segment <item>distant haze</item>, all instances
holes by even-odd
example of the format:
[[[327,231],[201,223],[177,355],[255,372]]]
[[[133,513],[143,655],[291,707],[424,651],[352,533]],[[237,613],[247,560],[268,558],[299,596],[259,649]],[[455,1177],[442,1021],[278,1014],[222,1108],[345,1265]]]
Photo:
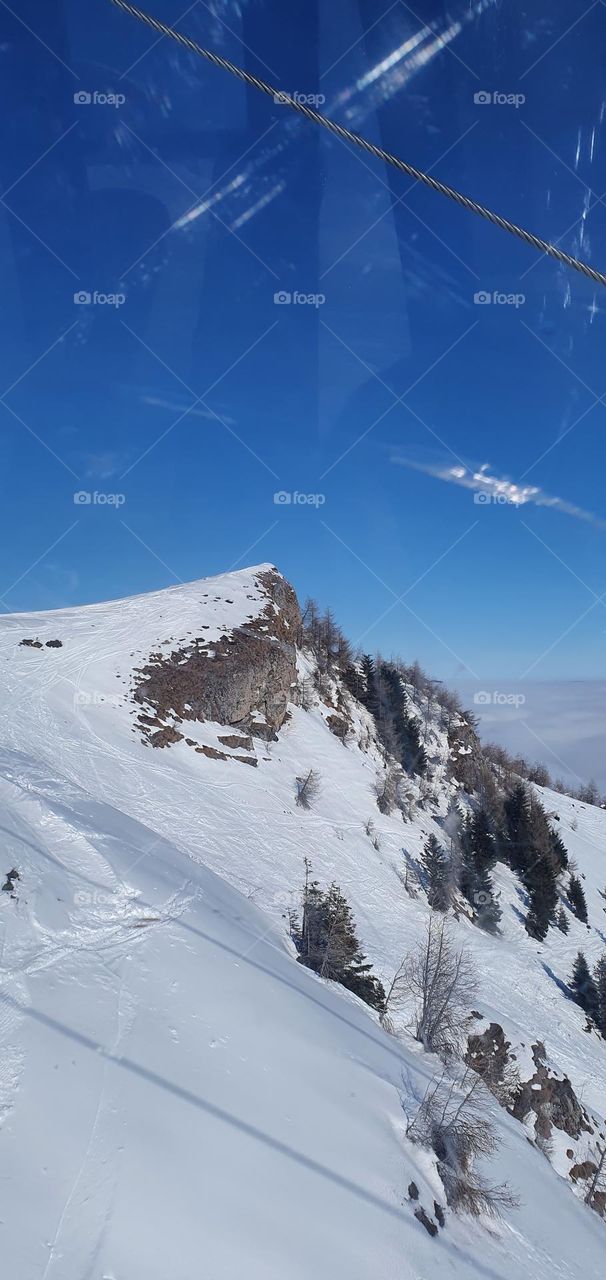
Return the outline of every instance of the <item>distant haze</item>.
[[[606,793],[606,682],[595,680],[580,681],[568,680],[549,682],[514,682],[496,678],[483,682],[459,681],[457,687],[465,706],[472,710],[479,720],[482,740],[496,742],[512,753],[520,753],[530,761],[545,764],[554,780],[559,777],[575,786],[594,778],[600,789]],[[478,703],[473,700],[480,693],[490,694],[491,702]]]

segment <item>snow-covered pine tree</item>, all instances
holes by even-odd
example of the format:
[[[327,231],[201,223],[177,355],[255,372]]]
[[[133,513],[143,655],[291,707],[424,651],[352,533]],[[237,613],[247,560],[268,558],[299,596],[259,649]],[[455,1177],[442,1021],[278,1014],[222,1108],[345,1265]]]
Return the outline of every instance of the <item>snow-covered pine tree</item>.
[[[474,906],[478,925],[487,932],[496,933],[503,914],[495,896],[493,882],[487,870],[477,871],[476,886],[474,893]]]
[[[558,929],[564,934],[568,934],[570,926],[566,912],[564,908],[561,906],[557,914],[556,921]]]
[[[435,836],[431,834],[426,842],[423,851],[423,861],[428,879],[428,885],[427,894],[430,907],[435,910],[445,912],[449,909],[452,900],[453,888],[450,865],[447,855]]]
[[[526,785],[521,782],[513,788],[504,803],[504,811],[506,838],[506,849],[507,859],[512,869],[520,873],[524,871],[527,864],[530,850],[532,846],[532,831],[530,797]]]
[[[556,876],[550,861],[544,857],[538,855],[524,873],[524,882],[528,889],[530,899],[529,910],[525,923],[526,930],[530,936],[540,941],[544,939],[550,926],[554,921],[555,911],[558,899]]]
[[[356,994],[369,1005],[380,1010],[384,1007],[385,993],[379,980],[371,974],[372,966],[366,962],[357,937],[351,909],[338,885],[334,883],[324,892],[316,880],[311,880],[311,865],[306,858],[302,919],[300,925],[296,916],[291,917],[291,935],[299,953],[300,962],[324,978],[338,982]]]
[[[498,852],[497,838],[495,829],[489,814],[485,808],[481,807],[472,816],[470,833],[476,866],[479,870],[490,871],[496,864]]]
[[[573,999],[594,1020],[598,1013],[598,990],[595,982],[591,974],[584,954],[579,951],[575,960],[570,983]]]
[[[363,681],[363,689],[362,700],[368,711],[374,716],[378,715],[379,707],[379,703],[376,682],[376,672],[374,660],[371,655],[365,654],[361,660],[361,670]]]
[[[595,971],[595,981],[597,992],[597,1012],[595,1018],[596,1024],[603,1037],[606,1039],[606,952],[597,963]]]
[[[571,874],[568,889],[568,896],[573,910],[578,919],[583,923],[587,923],[588,919],[587,904],[581,881],[575,874]]]

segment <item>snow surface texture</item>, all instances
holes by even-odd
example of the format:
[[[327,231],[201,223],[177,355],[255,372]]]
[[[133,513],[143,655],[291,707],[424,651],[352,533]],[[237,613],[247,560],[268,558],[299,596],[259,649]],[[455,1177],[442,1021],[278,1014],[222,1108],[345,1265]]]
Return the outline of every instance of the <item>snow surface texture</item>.
[[[428,833],[441,828],[422,810],[411,823],[379,814],[372,788],[381,763],[364,711],[356,712],[356,735],[346,747],[326,727],[332,707],[295,708],[275,743],[255,741],[258,769],[199,755],[182,743],[154,750],[134,728],[133,672],[155,652],[191,636],[219,637],[265,602],[256,578],[265,566],[137,598],[79,609],[0,618],[0,811],[2,874],[19,869],[14,895],[0,894],[0,1170],[3,1274],[23,1280],[228,1280],[329,1278],[432,1280],[436,1276],[592,1280],[606,1270],[606,1227],[528,1139],[526,1129],[495,1104],[493,1117],[503,1144],[487,1172],[496,1181],[506,1180],[521,1199],[497,1226],[446,1213],[446,1225],[433,1240],[413,1215],[418,1203],[431,1215],[445,1197],[432,1155],[407,1141],[405,1125],[438,1064],[408,1037],[389,1038],[358,999],[297,966],[286,930],[286,910],[296,904],[306,855],[323,884],[335,877],[351,903],[367,956],[385,982],[427,924],[426,896],[411,899],[403,888],[404,848],[413,867]],[[580,946],[592,964],[605,948],[606,814],[548,791],[541,794],[583,876],[592,928],[572,919],[568,936],[551,929],[544,945],[524,933],[518,881],[500,865],[495,873],[503,910],[502,937],[489,937],[463,918],[452,927],[473,953],[479,974],[477,1008],[483,1019],[499,1022],[531,1075],[530,1045],[542,1040],[552,1066],[568,1074],[584,1106],[603,1116],[606,1045],[583,1031],[585,1016],[560,990]],[[295,777],[312,767],[321,773],[321,793],[308,813],[295,805]],[[431,724],[426,745],[440,776],[445,777],[446,743]],[[226,726],[188,725],[188,733],[207,744]],[[565,1174],[567,1138],[559,1134],[554,1163]],[[371,816],[379,838],[377,850],[364,828]],[[23,638],[40,639],[42,649],[21,646]],[[419,1202],[407,1198],[411,1181],[419,1188]],[[439,804],[445,813],[450,793],[444,784]]]

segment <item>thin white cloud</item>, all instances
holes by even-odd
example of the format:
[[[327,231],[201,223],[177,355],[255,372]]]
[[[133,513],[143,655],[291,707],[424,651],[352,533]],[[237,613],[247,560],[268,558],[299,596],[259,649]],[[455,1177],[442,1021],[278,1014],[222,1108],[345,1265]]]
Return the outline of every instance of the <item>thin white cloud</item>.
[[[488,462],[476,469],[460,465],[444,465],[420,462],[394,455],[391,462],[422,472],[442,481],[474,491],[479,500],[493,501],[520,507],[529,504],[553,509],[576,519],[584,521],[600,529],[606,529],[606,521],[566,500],[546,493],[538,486],[518,484],[506,478],[491,474]]]
[[[187,416],[196,416],[216,423],[217,419],[216,415],[209,411],[197,406],[189,410],[187,404],[179,404],[159,397],[148,395],[143,395],[142,399],[144,403],[154,407],[159,407],[168,409],[177,414],[187,414]],[[222,412],[221,419],[229,425],[235,425],[234,420]]]
[[[84,478],[98,480],[105,480],[122,471],[126,465],[127,455],[116,451],[109,450],[101,453],[86,453],[82,455],[83,471]]]

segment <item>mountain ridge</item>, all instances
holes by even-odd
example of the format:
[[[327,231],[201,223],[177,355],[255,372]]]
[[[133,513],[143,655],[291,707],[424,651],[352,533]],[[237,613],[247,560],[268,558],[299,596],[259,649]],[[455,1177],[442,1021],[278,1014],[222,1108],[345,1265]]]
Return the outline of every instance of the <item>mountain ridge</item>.
[[[125,1000],[120,1043],[154,1055],[170,1036],[170,982],[186,982],[187,999],[178,998],[177,1036],[189,1049],[162,1063],[167,1078],[194,1070],[196,1053],[221,1094],[197,1020],[210,999],[217,1023],[241,1012],[243,999],[266,1008],[265,977],[252,996],[239,986],[242,957],[261,948],[270,969],[279,954],[290,984],[314,992],[345,1018],[350,1010],[379,1046],[365,1095],[366,1068],[354,1087],[357,1103],[341,1100],[339,1080],[350,1045],[338,1042],[331,1084],[312,1101],[334,1133],[333,1155],[343,1172],[348,1164],[347,1126],[357,1125],[357,1107],[368,1119],[363,1138],[377,1154],[372,1180],[397,1214],[389,1243],[370,1246],[363,1225],[354,1235],[364,1277],[376,1274],[377,1255],[390,1273],[410,1244],[414,1258],[405,1277],[436,1266],[429,1248],[452,1247],[451,1264],[461,1277],[484,1273],[477,1260],[461,1261],[457,1249],[489,1248],[494,1275],[511,1275],[505,1240],[521,1239],[520,1268],[530,1249],[532,1276],[542,1279],[561,1255],[571,1276],[598,1276],[606,1240],[600,1220],[580,1203],[585,1187],[570,1180],[570,1170],[587,1161],[601,1132],[605,1044],[595,1032],[584,1034],[582,1010],[562,993],[578,948],[595,963],[603,948],[603,851],[606,846],[606,814],[569,797],[535,787],[580,868],[589,907],[590,928],[571,915],[569,935],[550,929],[545,943],[536,942],[524,932],[519,878],[500,863],[492,873],[503,917],[498,937],[482,932],[458,898],[449,917],[457,942],[471,951],[478,974],[475,1033],[495,1023],[502,1027],[523,1080],[532,1081],[538,1068],[531,1047],[543,1043],[549,1079],[569,1077],[595,1131],[573,1139],[555,1126],[550,1160],[539,1149],[532,1115],[520,1123],[494,1103],[494,1122],[506,1137],[498,1168],[517,1190],[517,1170],[530,1202],[506,1215],[492,1245],[483,1227],[449,1216],[443,1245],[433,1242],[406,1207],[408,1180],[417,1182],[427,1214],[445,1196],[431,1158],[406,1140],[402,1108],[439,1067],[410,1038],[408,1011],[396,1020],[397,1041],[384,1034],[356,997],[303,971],[288,933],[288,916],[299,903],[304,857],[325,886],[336,879],[348,898],[367,957],[386,986],[406,951],[420,943],[428,918],[422,851],[430,834],[444,841],[447,814],[462,790],[452,771],[452,746],[439,714],[407,689],[410,714],[419,721],[432,777],[407,776],[407,811],[380,812],[376,786],[392,765],[372,715],[333,671],[320,671],[312,649],[298,636],[296,678],[285,718],[269,737],[250,735],[256,769],[241,769],[236,748],[225,744],[235,725],[191,718],[184,737],[159,750],[142,738],[134,693],[139,662],[205,635],[210,647],[261,616],[269,601],[260,577],[277,569],[264,565],[146,595],[74,610],[0,618],[0,675],[4,721],[0,761],[0,787],[11,835],[4,858],[20,873],[15,899],[2,895],[5,936],[3,985],[21,1005],[41,1000],[41,1011],[55,1017],[57,991],[68,991],[82,957],[88,1003],[73,996],[72,1019],[96,1029],[101,1042],[113,1033],[102,1009]],[[208,907],[220,943],[238,916],[247,921],[249,942],[239,938],[235,968],[211,974],[213,996],[202,981],[198,1013],[195,975],[177,916],[195,924]],[[69,1152],[59,1178],[62,1187],[75,1177],[76,1196],[48,1261],[48,1280],[82,1280],[86,1252],[73,1211],[80,1193]],[[109,1200],[95,1255],[120,1280],[136,1263]],[[256,1084],[251,1092],[231,1055],[241,1116],[253,1118],[266,1054],[280,1058],[279,1036],[274,1023],[271,1035],[240,1046],[254,1056]],[[565,1240],[544,1234],[537,1254],[533,1220],[556,1202],[563,1221],[589,1232],[592,1251],[583,1266]],[[43,1153],[22,1109],[28,1087],[16,1083],[4,1122],[22,1139],[35,1165]],[[276,1243],[272,1274],[303,1275],[322,1265],[311,1244],[296,1264]],[[114,1198],[124,1191],[110,1107],[99,1141],[107,1142]],[[200,1193],[205,1180],[180,1123],[173,1158],[186,1165]],[[297,805],[297,779],[311,768],[319,775],[319,794],[308,812]],[[235,1278],[239,1259],[230,1244],[222,1260],[218,1239],[213,1245],[217,1276]],[[307,1155],[330,1168],[330,1152],[303,1106],[313,1136]],[[152,1230],[157,1249],[146,1251],[148,1274],[155,1279],[171,1261]],[[91,1156],[81,1153],[86,1179],[98,1179],[102,1163],[93,1123]],[[300,1234],[304,1194],[280,1208],[292,1231]],[[268,1130],[285,1145],[290,1124],[278,1111],[266,1113]],[[129,1013],[131,963],[145,988],[132,1022]],[[170,1218],[193,1244],[197,1233],[170,1196]],[[20,1276],[38,1280],[40,1252],[25,1262],[16,1242]],[[72,1118],[64,1111],[70,1150],[78,1147],[83,1111]],[[98,1073],[83,1076],[84,1113],[98,1086]],[[301,1054],[298,1014],[288,1005],[283,1012]],[[340,1233],[327,1246],[332,1268],[340,1269]],[[136,1162],[143,1138],[124,1121]],[[24,954],[36,960],[30,978],[17,974]],[[353,1159],[357,1178],[366,1186],[361,1146]],[[313,1051],[321,1062],[327,1045],[314,1028]],[[263,1183],[265,1196],[276,1195],[275,1168]],[[149,1010],[159,1000],[164,1010],[155,1032]],[[238,1183],[237,1210],[245,1215],[246,1183]],[[349,722],[345,740],[330,723],[335,717]],[[44,1096],[43,1082],[33,1082],[37,1107]],[[39,634],[43,650],[21,645]],[[414,898],[405,887],[407,870],[413,876]],[[166,938],[157,961],[154,939]],[[46,649],[47,639],[61,640],[61,648]],[[197,1263],[189,1251],[187,1277]],[[156,1196],[165,1184],[155,1173]],[[99,1015],[89,1000],[99,994]]]

